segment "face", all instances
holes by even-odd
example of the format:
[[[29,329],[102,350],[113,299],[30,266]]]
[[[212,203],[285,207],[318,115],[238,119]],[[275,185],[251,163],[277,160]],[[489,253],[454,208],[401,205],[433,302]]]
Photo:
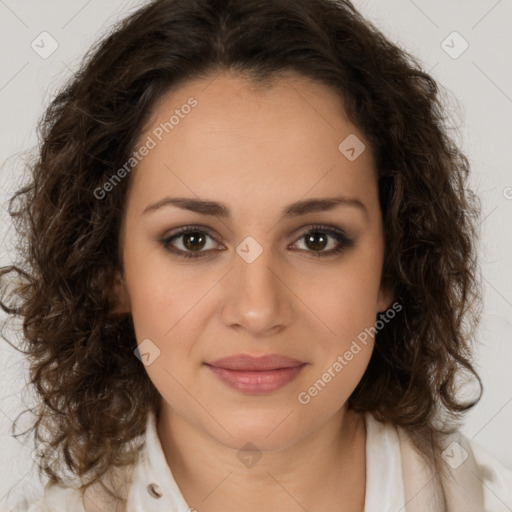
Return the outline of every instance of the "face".
[[[392,300],[380,286],[384,249],[384,237],[373,156],[361,132],[347,120],[340,98],[324,85],[294,74],[284,75],[270,87],[256,90],[246,79],[228,73],[187,83],[169,93],[158,103],[137,147],[149,148],[134,171],[123,218],[121,237],[125,292],[118,288],[122,310],[131,312],[146,371],[162,397],[162,407],[186,423],[227,446],[238,448],[249,440],[262,450],[280,449],[297,442],[345,410],[347,399],[365,372],[373,347],[372,336],[361,342],[361,333],[375,324],[377,312],[386,310]],[[268,366],[246,367],[244,361],[218,362],[222,358],[243,355],[256,357],[278,355],[267,360]],[[310,201],[332,199],[331,203]]]

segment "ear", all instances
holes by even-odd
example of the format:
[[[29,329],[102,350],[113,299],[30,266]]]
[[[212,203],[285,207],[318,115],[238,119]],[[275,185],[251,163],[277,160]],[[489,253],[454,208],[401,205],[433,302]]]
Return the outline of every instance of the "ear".
[[[124,279],[121,273],[119,271],[115,273],[113,283],[113,294],[117,305],[112,312],[116,314],[129,313],[131,312],[131,306]]]
[[[392,291],[388,287],[381,285],[378,293],[377,302],[377,312],[384,312],[392,305],[394,298]]]

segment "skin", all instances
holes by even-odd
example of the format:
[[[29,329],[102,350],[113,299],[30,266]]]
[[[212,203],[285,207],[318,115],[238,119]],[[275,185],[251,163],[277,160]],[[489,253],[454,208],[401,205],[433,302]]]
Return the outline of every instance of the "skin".
[[[298,402],[298,393],[308,390],[351,345],[361,331],[375,323],[377,313],[391,306],[392,299],[380,284],[385,249],[374,157],[360,130],[348,121],[340,97],[324,84],[291,73],[282,75],[269,87],[257,88],[242,76],[224,72],[219,75],[187,82],[163,97],[154,110],[140,142],[192,96],[199,102],[137,166],[128,195],[121,233],[124,284],[116,284],[120,311],[132,313],[138,344],[148,338],[161,352],[145,369],[162,396],[162,411],[157,420],[157,429],[168,464],[188,504],[201,512],[277,510],[295,512],[328,510],[363,511],[365,489],[365,417],[347,409],[346,401],[363,375],[373,349],[373,338],[307,405]],[[279,353],[308,363],[295,379],[279,390],[261,395],[248,395],[224,385],[203,363],[239,353],[258,355]],[[212,237],[194,246],[209,256],[186,260],[166,250],[161,240],[185,225],[200,225]],[[231,211],[231,218],[218,218],[169,206],[144,214],[143,209],[167,196],[199,198],[224,203]],[[298,200],[342,196],[358,199],[365,209],[343,204],[331,210],[280,219],[284,207]],[[339,253],[319,258],[314,253],[328,252],[338,244],[330,234],[324,247],[308,244],[305,235],[315,223],[341,229],[355,243]],[[337,148],[350,133],[366,143],[366,150],[351,162]],[[264,251],[250,264],[235,249],[250,235]],[[250,441],[262,456],[251,468],[241,462],[238,451]],[[173,246],[186,251],[186,236],[174,240]]]

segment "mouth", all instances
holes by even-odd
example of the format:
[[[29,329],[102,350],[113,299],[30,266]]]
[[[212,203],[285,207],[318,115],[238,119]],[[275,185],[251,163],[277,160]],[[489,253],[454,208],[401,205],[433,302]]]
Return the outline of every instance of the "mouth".
[[[226,385],[241,392],[258,394],[276,391],[295,379],[307,363],[284,356],[274,354],[258,357],[241,354],[220,359],[211,363],[204,363],[209,370]]]

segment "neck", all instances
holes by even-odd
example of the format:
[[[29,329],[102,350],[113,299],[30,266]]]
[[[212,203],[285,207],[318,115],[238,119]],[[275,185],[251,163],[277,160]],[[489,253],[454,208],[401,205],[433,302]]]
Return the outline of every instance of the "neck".
[[[206,432],[190,424],[168,407],[163,405],[157,421],[157,430],[167,462],[182,493],[188,504],[199,511],[216,512],[276,510],[295,512],[332,509],[359,512],[363,510],[364,504],[366,457],[366,438],[364,416],[344,408],[340,409],[329,421],[304,438],[282,449],[271,451],[247,453],[219,442]]]

